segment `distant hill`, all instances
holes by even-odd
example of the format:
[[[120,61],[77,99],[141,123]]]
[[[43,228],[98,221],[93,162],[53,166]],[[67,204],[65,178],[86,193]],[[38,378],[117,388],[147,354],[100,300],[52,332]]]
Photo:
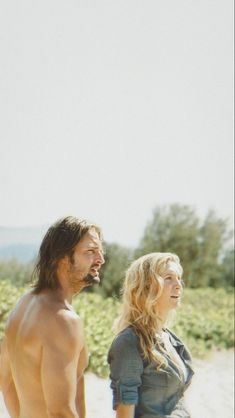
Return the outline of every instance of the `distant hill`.
[[[39,246],[32,244],[22,244],[18,243],[20,244],[14,244],[0,248],[0,260],[9,260],[14,258],[23,263],[27,263],[33,260],[37,255],[38,250]]]
[[[38,244],[41,240],[43,236],[47,229],[47,226],[35,227],[4,227],[0,226],[0,248],[8,245],[21,243],[24,244]]]
[[[8,260],[14,258],[18,260],[23,263],[26,263],[34,259],[37,253],[39,246],[44,235],[47,229],[47,226],[41,227],[4,227],[0,226],[0,259]]]

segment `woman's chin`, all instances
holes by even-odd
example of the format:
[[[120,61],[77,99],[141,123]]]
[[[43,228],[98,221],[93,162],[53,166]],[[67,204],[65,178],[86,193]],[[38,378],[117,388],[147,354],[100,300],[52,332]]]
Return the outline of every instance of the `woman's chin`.
[[[181,303],[181,299],[180,298],[174,299],[172,297],[172,302],[173,300],[172,305],[175,307],[173,308],[177,308],[180,307]]]

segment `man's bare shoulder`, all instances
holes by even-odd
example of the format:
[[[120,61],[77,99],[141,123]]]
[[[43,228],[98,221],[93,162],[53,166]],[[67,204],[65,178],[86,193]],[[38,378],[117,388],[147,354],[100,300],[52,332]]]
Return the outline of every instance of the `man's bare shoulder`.
[[[24,312],[27,307],[29,304],[32,298],[32,291],[29,291],[23,295],[17,302],[16,304],[13,308],[8,317],[6,324],[6,330],[11,327],[11,325],[15,323]]]
[[[58,344],[62,348],[74,350],[81,350],[84,345],[84,337],[83,324],[81,318],[73,311],[63,307],[59,307],[58,309],[53,309],[47,313],[47,323],[41,324],[43,344],[56,345]]]
[[[84,339],[83,332],[83,325],[81,319],[71,307],[67,306],[63,301],[59,301],[54,298],[52,294],[36,294],[32,291],[30,291],[20,299],[8,318],[6,329],[6,334],[13,337],[17,334],[19,337],[19,328],[21,331],[20,336],[25,338],[26,336],[41,342],[42,345],[50,341],[54,340],[55,343],[63,344],[64,341],[71,345],[83,344]]]
[[[81,334],[83,334],[83,324],[81,319],[74,311],[64,308],[60,308],[55,314],[55,319],[57,327],[66,332],[71,334],[71,335],[75,333],[76,335]]]

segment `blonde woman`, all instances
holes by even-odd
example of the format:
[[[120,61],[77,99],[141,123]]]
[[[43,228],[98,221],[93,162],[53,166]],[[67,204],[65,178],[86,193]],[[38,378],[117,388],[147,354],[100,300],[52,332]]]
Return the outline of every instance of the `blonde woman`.
[[[190,354],[180,339],[167,328],[167,323],[170,313],[179,306],[182,294],[182,269],[178,256],[170,253],[151,253],[140,258],[132,263],[126,274],[123,291],[123,300],[121,314],[117,326],[117,335],[111,346],[108,357],[110,368],[111,387],[113,391],[113,407],[116,411],[116,418],[191,418],[183,403],[183,395],[191,380],[193,373]]]

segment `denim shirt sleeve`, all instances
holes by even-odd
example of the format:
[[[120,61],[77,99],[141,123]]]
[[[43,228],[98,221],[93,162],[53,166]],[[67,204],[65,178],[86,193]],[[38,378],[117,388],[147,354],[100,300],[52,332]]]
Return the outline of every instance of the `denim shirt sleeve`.
[[[138,403],[138,389],[141,384],[141,376],[143,372],[143,362],[138,347],[138,338],[130,329],[126,329],[116,337],[111,346],[108,357],[108,361],[110,365],[110,370],[111,388],[113,391],[113,409],[116,409],[118,404],[135,405]]]

